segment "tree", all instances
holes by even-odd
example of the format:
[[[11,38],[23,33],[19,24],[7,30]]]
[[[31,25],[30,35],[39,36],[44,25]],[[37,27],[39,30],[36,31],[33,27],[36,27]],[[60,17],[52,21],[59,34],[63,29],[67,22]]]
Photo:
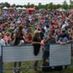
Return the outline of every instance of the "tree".
[[[38,9],[41,9],[42,4],[40,2],[38,5]]]
[[[12,7],[16,7],[15,3],[14,5],[13,3]]]
[[[50,3],[48,6],[48,7],[51,11],[53,8],[53,3]]]
[[[62,5],[61,4],[57,4],[56,7],[57,9],[62,8]]]
[[[6,2],[5,1],[4,6],[9,7],[10,7],[10,4]]]
[[[32,8],[36,6],[33,4],[31,4],[30,7],[32,7]]]
[[[70,1],[69,9],[73,8],[73,1],[71,0]]]
[[[30,3],[28,3],[27,6],[28,9],[30,7]]]
[[[44,6],[46,10],[47,8],[48,10],[48,4],[47,4]]]
[[[63,9],[67,10],[68,9],[68,5],[66,1],[64,1],[62,7]]]

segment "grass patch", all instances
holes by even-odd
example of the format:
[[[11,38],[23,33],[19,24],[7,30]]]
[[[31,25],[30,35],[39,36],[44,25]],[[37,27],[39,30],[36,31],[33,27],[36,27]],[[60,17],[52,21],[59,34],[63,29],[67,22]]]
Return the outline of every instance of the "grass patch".
[[[38,71],[34,71],[33,67],[34,61],[29,61],[31,62],[22,62],[22,67],[21,65],[22,69],[22,73],[73,73],[73,66],[69,66],[68,68],[61,71],[55,71],[55,70],[47,72],[42,72],[41,68],[37,68],[40,70]],[[13,73],[13,67],[14,63],[4,63],[4,73]],[[38,66],[42,65],[42,63],[43,62],[39,61]]]

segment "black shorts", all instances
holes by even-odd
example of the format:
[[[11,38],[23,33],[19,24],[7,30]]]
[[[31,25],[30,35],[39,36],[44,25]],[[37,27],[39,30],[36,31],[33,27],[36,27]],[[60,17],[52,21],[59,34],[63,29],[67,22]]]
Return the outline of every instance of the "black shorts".
[[[33,45],[33,52],[36,57],[39,53],[40,49],[40,44],[37,44]]]

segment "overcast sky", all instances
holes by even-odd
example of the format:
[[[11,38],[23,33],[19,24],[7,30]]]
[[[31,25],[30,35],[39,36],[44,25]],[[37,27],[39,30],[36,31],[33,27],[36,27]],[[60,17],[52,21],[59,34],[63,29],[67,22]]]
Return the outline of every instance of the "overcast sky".
[[[65,0],[0,0],[0,4],[2,2],[7,2],[11,4],[16,4],[23,5],[28,3],[29,2],[31,4],[36,4],[40,3],[44,4],[52,2],[56,4],[59,4],[57,3],[62,4]],[[68,2],[69,4],[69,0],[66,0]]]

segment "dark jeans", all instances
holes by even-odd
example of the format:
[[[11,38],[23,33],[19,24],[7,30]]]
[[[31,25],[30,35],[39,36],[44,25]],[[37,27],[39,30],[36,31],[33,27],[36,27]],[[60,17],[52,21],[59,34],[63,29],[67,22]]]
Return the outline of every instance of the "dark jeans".
[[[49,71],[49,49],[48,50],[44,50],[43,53],[43,62],[42,67],[42,71],[46,71],[45,72]],[[48,62],[46,61],[47,59],[48,61]]]
[[[38,61],[35,61],[34,66],[34,70],[37,71]]]
[[[3,73],[3,65],[2,56],[0,56],[0,73]]]
[[[39,53],[40,49],[40,45],[38,44],[34,44],[33,47],[33,52],[36,57]]]

